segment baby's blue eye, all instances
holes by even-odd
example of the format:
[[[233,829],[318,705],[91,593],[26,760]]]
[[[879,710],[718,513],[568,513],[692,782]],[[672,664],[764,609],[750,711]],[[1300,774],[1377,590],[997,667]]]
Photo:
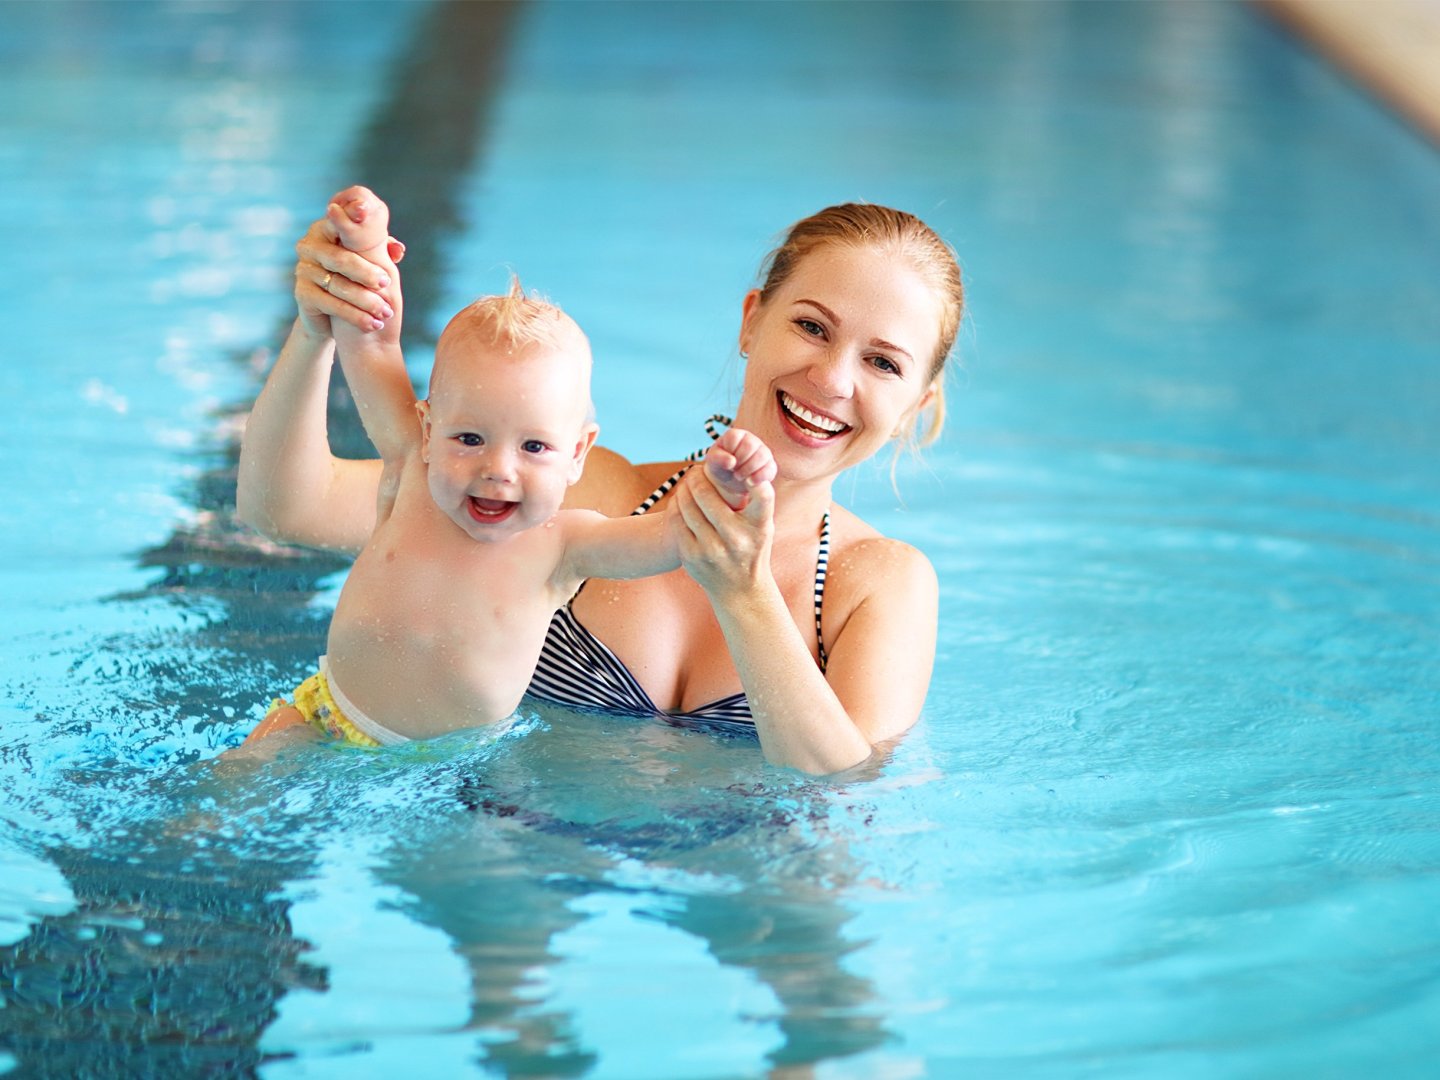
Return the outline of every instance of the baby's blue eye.
[[[539,454],[548,449],[547,445],[541,441],[531,439],[522,443],[522,448],[526,453],[533,454]]]
[[[464,433],[456,436],[457,441],[462,445],[468,447],[478,447],[483,445],[483,438],[476,434],[472,433]]]

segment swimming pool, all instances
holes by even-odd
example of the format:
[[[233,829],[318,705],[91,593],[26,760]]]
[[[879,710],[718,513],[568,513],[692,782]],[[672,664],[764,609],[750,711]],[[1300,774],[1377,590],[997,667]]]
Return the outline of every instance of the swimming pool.
[[[5,595],[0,790],[0,1067],[21,1074],[190,1073],[740,1077],[811,1064],[819,1076],[1425,1074],[1440,1047],[1440,472],[1440,164],[1436,152],[1241,5],[531,5],[512,13],[474,6],[7,5],[0,43],[5,217],[16,267],[5,300],[17,340],[3,372]],[[940,659],[922,725],[873,774],[817,782],[766,768],[753,744],[641,723],[529,711],[499,740],[451,739],[382,755],[316,751],[229,786],[198,769],[315,657],[345,564],[263,545],[229,521],[236,426],[281,332],[291,240],[332,189],[371,177],[395,201],[416,330],[516,269],[572,311],[592,336],[602,439],[636,458],[674,456],[700,441],[699,419],[724,403],[740,298],[776,229],[825,203],[858,196],[915,209],[959,247],[973,299],[946,440],[891,488],[881,465],[839,488],[861,515],[929,552],[943,583]],[[493,85],[468,46],[482,30],[504,46]]]

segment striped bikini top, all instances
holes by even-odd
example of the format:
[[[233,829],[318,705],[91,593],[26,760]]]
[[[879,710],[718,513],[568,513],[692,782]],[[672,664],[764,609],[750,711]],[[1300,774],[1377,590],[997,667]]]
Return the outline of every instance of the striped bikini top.
[[[678,726],[754,732],[754,722],[745,692],[741,691],[685,712],[668,712],[658,708],[624,663],[574,616],[573,599],[553,615],[528,694],[534,698],[574,709],[612,714],[650,716]],[[830,516],[828,510],[822,517],[813,592],[814,614],[820,668],[823,672],[829,662],[820,628],[830,543]],[[643,515],[671,491],[691,466],[705,456],[703,448],[688,456],[686,464],[669,477],[634,510],[632,515]],[[720,436],[715,424],[730,424],[729,419],[716,415],[705,422],[712,440]]]

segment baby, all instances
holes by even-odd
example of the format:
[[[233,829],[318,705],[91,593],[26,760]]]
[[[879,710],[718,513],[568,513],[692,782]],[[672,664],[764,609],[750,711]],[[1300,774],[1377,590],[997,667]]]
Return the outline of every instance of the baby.
[[[678,534],[670,514],[612,519],[592,511],[560,508],[568,487],[577,481],[599,428],[590,420],[589,343],[577,324],[555,306],[524,294],[514,281],[509,295],[484,297],[456,314],[436,348],[428,401],[416,402],[399,346],[400,298],[393,285],[387,299],[398,314],[382,329],[367,333],[333,320],[340,361],[366,429],[384,460],[376,528],[348,574],[330,625],[326,655],[289,702],[278,700],[245,742],[247,747],[280,732],[311,730],[365,746],[386,745],[500,721],[513,712],[530,682],[551,617],[588,577],[633,578],[678,568]],[[774,479],[774,457],[756,436],[732,428],[708,451],[705,471],[731,507],[744,506],[749,488]],[[385,253],[389,212],[382,202],[357,198],[329,209],[343,244],[385,266],[393,283],[399,277]]]

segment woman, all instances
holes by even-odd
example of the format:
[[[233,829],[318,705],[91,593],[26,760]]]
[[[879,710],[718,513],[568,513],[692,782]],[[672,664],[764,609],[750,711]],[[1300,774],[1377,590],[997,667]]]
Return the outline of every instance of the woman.
[[[822,775],[854,766],[916,722],[935,658],[938,587],[930,562],[913,547],[885,537],[831,500],[835,477],[896,439],[911,441],[928,411],[927,439],[937,435],[943,412],[943,368],[960,323],[964,299],[959,269],[950,248],[917,218],[885,207],[853,204],[829,208],[796,224],[766,263],[763,286],[745,295],[738,342],[747,369],[734,423],[759,435],[774,452],[779,473],[772,487],[735,514],[702,476],[678,462],[635,464],[597,447],[566,503],[617,516],[672,499],[684,525],[681,570],[637,581],[592,581],[557,615],[531,693],[574,707],[609,707],[689,721],[752,725],[771,763]],[[362,546],[373,524],[382,479],[379,463],[342,460],[331,455],[324,424],[333,349],[329,319],[338,317],[367,330],[395,316],[379,293],[386,271],[337,245],[333,228],[322,218],[297,245],[296,294],[300,315],[249,420],[240,470],[238,510],[246,521],[276,539],[352,551]]]

